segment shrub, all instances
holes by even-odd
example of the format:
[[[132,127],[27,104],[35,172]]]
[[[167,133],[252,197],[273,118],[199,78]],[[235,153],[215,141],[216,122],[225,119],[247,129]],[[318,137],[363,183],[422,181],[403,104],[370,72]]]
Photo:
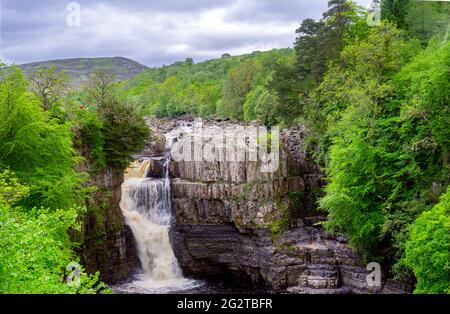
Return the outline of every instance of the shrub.
[[[450,293],[450,187],[447,192],[442,196],[441,201],[430,210],[420,215],[410,229],[410,237],[406,244],[404,263],[413,270],[418,282],[416,288],[415,293]]]

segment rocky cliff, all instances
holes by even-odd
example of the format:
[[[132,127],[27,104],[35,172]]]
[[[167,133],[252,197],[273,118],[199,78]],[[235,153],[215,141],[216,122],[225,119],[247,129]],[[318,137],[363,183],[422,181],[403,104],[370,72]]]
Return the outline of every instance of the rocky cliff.
[[[323,181],[321,172],[308,158],[303,149],[303,141],[307,134],[304,128],[282,131],[279,167],[274,173],[261,172],[261,162],[250,161],[247,154],[245,160],[237,161],[215,160],[211,162],[201,161],[172,160],[170,170],[172,181],[172,206],[174,219],[171,238],[176,255],[185,275],[197,277],[230,276],[278,291],[287,291],[295,293],[339,293],[404,292],[408,287],[384,281],[381,287],[369,288],[365,280],[368,274],[357,252],[351,249],[344,238],[331,236],[316,224],[325,218],[315,210],[315,201]],[[213,127],[225,127],[227,124],[214,122]],[[156,133],[162,129],[149,122]],[[189,136],[185,134],[179,137],[190,141]]]
[[[135,272],[138,266],[138,259],[136,254],[135,243],[131,229],[125,224],[123,215],[119,205],[121,197],[121,186],[124,180],[124,174],[109,168],[102,173],[95,176],[94,180],[98,189],[94,194],[89,207],[89,211],[84,219],[84,223],[80,240],[81,246],[78,251],[83,265],[89,273],[100,272],[101,280],[107,283],[114,283],[125,280]]]

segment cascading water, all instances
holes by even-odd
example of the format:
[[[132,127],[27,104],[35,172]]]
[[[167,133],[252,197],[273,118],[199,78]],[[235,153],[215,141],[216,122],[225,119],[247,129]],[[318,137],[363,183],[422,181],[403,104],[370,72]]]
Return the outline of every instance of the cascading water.
[[[120,206],[128,224],[132,230],[136,243],[141,266],[141,271],[132,282],[120,285],[114,289],[118,292],[163,293],[192,289],[200,286],[199,282],[184,278],[181,271],[171,246],[169,235],[171,220],[171,201],[169,171],[170,153],[162,157],[137,161],[129,168],[125,176],[125,181],[122,186],[122,198]],[[163,178],[147,178],[152,160],[163,164]],[[167,138],[173,143],[173,137]]]
[[[127,223],[131,228],[135,238],[142,269],[143,273],[153,279],[162,281],[167,280],[181,279],[182,277],[178,264],[171,247],[169,237],[169,230],[171,218],[170,191],[170,184],[168,174],[168,158],[164,162],[164,179],[158,179],[147,178],[148,166],[148,160],[143,160],[138,169],[138,174],[142,173],[142,177],[133,177],[127,180],[123,185],[121,207],[126,219]]]
[[[189,138],[194,131],[195,125],[191,123],[185,123],[180,121],[179,126],[166,135],[166,149],[168,153],[164,156],[152,158],[142,158],[131,165],[125,174],[125,181],[122,186],[122,192],[121,209],[134,235],[141,266],[140,271],[128,282],[119,284],[110,288],[117,293],[161,294],[166,293],[181,293],[198,294],[206,293],[210,294],[249,293],[248,289],[215,282],[193,280],[184,278],[172,249],[169,236],[171,221],[171,197],[169,173],[169,164],[172,157],[169,152],[175,143]],[[158,171],[154,171],[156,162]],[[153,179],[150,174],[159,177]],[[162,171],[158,168],[162,166]],[[256,293],[261,291],[252,291]]]

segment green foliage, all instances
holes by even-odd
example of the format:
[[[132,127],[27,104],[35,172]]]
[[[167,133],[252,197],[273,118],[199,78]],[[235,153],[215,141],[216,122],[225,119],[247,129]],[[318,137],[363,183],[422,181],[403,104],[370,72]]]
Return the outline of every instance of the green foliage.
[[[223,97],[217,108],[218,115],[221,117],[227,117],[242,120],[243,116],[243,112],[242,109],[248,93],[251,91],[257,70],[257,63],[251,61],[247,61],[237,68],[230,71],[224,84],[223,91]]]
[[[215,116],[234,119],[244,119],[244,104],[256,90],[269,89],[269,83],[268,78],[272,77],[276,62],[284,56],[292,56],[292,49],[282,49],[265,52],[257,52],[247,55],[235,57],[226,54],[220,59],[194,64],[188,60],[158,69],[151,69],[142,73],[131,80],[119,84],[118,93],[119,99],[136,108],[139,113],[160,116],[174,116],[187,113],[202,117],[210,117]],[[257,120],[271,119],[272,113],[266,114],[265,112],[255,115]],[[252,108],[257,105],[261,108],[268,105],[266,97],[259,99],[266,102],[260,105],[253,100]],[[279,106],[273,88],[270,92],[272,100],[277,101],[276,111]],[[279,121],[280,113],[275,114]]]
[[[428,159],[428,164],[423,161],[423,166],[430,166],[436,163],[432,159],[434,155],[440,160],[448,160],[448,149],[450,142],[450,130],[448,126],[448,121],[450,98],[449,92],[450,86],[450,77],[448,71],[450,64],[450,42],[442,44],[433,41],[428,48],[422,53],[417,56],[411,64],[407,65],[397,77],[395,83],[399,86],[398,91],[407,99],[407,103],[401,108],[400,116],[404,122],[404,127],[402,131],[407,132],[410,139],[408,148],[417,153],[426,154]]]
[[[27,90],[28,85],[21,71],[14,67],[2,69],[0,80],[0,239],[0,293],[90,293],[107,292],[106,286],[98,281],[99,274],[88,276],[81,268],[80,285],[65,284],[66,268],[69,263],[77,261],[67,231],[79,229],[78,217],[84,210],[68,209],[85,203],[92,188],[85,185],[89,175],[77,170],[82,159],[77,154],[74,148],[74,133],[81,132],[81,146],[88,146],[98,160],[103,153],[103,134],[98,132],[104,128],[96,113],[72,109],[74,104],[57,102],[52,104],[51,112],[44,111],[38,98]]]
[[[38,97],[44,109],[47,110],[51,109],[52,107],[62,100],[64,96],[67,91],[70,81],[70,77],[63,71],[58,71],[55,65],[51,65],[53,66],[38,68],[33,71],[30,76],[30,85],[31,89]]]
[[[125,169],[133,159],[132,154],[138,153],[144,148],[145,144],[149,138],[150,132],[148,127],[142,118],[135,113],[133,109],[119,102],[113,101],[99,109],[103,125],[102,132],[105,143],[103,149],[107,162],[112,165],[115,169]]]
[[[308,90],[315,84],[308,81],[304,81],[303,84],[299,84],[299,79],[295,64],[295,55],[291,55],[285,56],[276,61],[273,71],[271,80],[267,84],[271,94],[274,94],[278,99],[279,103],[277,107],[277,119],[281,124],[284,123],[291,124],[299,115],[303,113],[303,103],[301,99],[301,95],[305,96],[308,92]]]
[[[299,77],[303,81],[310,79],[316,82],[320,81],[326,69],[326,57],[325,52],[322,48],[322,38],[325,25],[323,21],[316,21],[312,19],[304,19],[300,28],[295,31],[299,35],[296,39],[295,47],[297,59],[297,69]]]
[[[325,51],[326,61],[333,61],[338,59],[340,52],[344,47],[345,38],[350,31],[351,27],[354,22],[352,18],[356,16],[354,13],[355,8],[350,1],[344,0],[328,0],[328,10],[323,15],[324,26],[321,46],[328,49]]]
[[[330,162],[327,169],[329,183],[325,189],[326,195],[320,202],[321,207],[327,210],[329,215],[326,225],[327,229],[333,232],[339,232],[348,235],[353,245],[366,251],[370,251],[378,243],[383,219],[379,206],[375,206],[379,192],[376,188],[375,180],[378,175],[377,171],[379,167],[377,162],[380,155],[376,148],[367,141],[367,134],[364,129],[368,126],[360,115],[365,114],[356,108],[351,109],[338,127],[342,132],[339,137],[334,138],[330,153]]]
[[[279,104],[277,96],[272,93],[266,88],[263,86],[259,86],[254,90],[247,94],[246,100],[243,106],[244,114],[244,121],[252,121],[257,120],[262,121],[265,125],[269,126],[273,125],[277,123]]]
[[[27,83],[19,69],[15,68],[9,68],[2,71],[0,80],[0,168],[9,169],[14,172],[21,181],[26,183],[30,190],[29,195],[22,200],[22,204],[29,207],[42,206],[53,208],[68,208],[74,205],[82,203],[86,192],[81,186],[82,182],[86,179],[85,175],[76,171],[75,167],[79,161],[72,146],[72,136],[70,123],[62,123],[49,117],[48,113],[41,108],[40,103],[35,96],[27,92]]]
[[[98,115],[95,111],[83,110],[79,112],[79,116],[77,120],[79,122],[78,126],[80,137],[81,145],[86,145],[87,147],[85,155],[87,157],[93,171],[96,172],[103,170],[106,166],[106,158],[104,150],[105,145],[105,141],[103,132],[104,128],[103,123]]]
[[[410,5],[412,1],[410,0],[383,0],[381,7],[382,19],[390,21],[396,24],[400,28],[405,28],[407,24],[407,17]]]
[[[311,19],[305,19],[300,28],[295,32],[299,35],[296,39],[295,46],[297,60],[296,65],[298,76],[302,85],[309,86],[313,83],[317,83],[321,81],[330,63],[338,60],[340,54],[344,47],[366,37],[369,29],[365,19],[366,15],[366,10],[349,1],[341,0],[333,0],[328,2],[328,9],[324,14],[322,20],[318,21]]]
[[[0,204],[4,205],[9,206],[13,205],[29,193],[29,189],[21,184],[20,184],[18,180],[10,170],[4,170],[0,175]]]
[[[414,57],[418,50],[418,41],[409,41],[389,25],[385,25],[369,35],[368,40],[346,48],[341,56],[341,65],[330,69],[318,91],[321,118],[327,121],[321,126],[330,140],[327,169],[328,183],[325,190],[326,194],[321,201],[321,207],[329,212],[329,217],[325,225],[330,231],[346,234],[353,245],[363,250],[366,256],[382,256],[390,264],[402,258],[408,227],[420,213],[430,207],[447,186],[449,181],[448,147],[450,135],[448,126],[449,82],[448,70],[449,66],[450,44],[430,44],[429,48]]]
[[[276,237],[280,235],[283,232],[287,230],[288,230],[289,225],[289,221],[288,218],[284,217],[282,218],[274,221],[270,223],[269,228],[272,237]]]
[[[90,154],[94,155],[95,159],[96,167],[102,166],[106,163],[116,169],[120,169],[124,170],[132,159],[132,155],[142,150],[150,135],[149,129],[142,117],[135,112],[135,109],[119,100],[116,94],[114,85],[115,81],[114,75],[109,72],[99,70],[93,74],[85,89],[87,97],[94,106],[91,108],[97,112],[98,118],[90,114],[85,114],[81,131],[82,139],[90,146]]]
[[[3,247],[0,251],[0,293],[28,294],[95,293],[105,290],[106,286],[98,281],[98,274],[89,277],[81,268],[80,279],[80,285],[72,285],[65,282],[67,265],[76,260],[73,255],[70,242],[67,234],[68,228],[77,228],[77,210],[33,210],[25,212],[10,208],[0,204],[0,247]]]
[[[295,60],[281,59],[277,62],[274,73],[274,79],[269,85],[277,94],[280,104],[279,121],[284,121],[290,124],[297,120],[307,121],[312,116],[306,117],[309,111],[315,114],[321,112],[316,109],[311,110],[311,104],[315,102],[314,91],[322,81],[329,67],[338,61],[341,53],[345,48],[366,38],[370,32],[366,20],[367,10],[350,1],[338,0],[329,1],[328,8],[319,22],[312,19],[305,19],[296,31],[298,35],[295,42]],[[323,121],[322,117],[318,120]]]
[[[442,37],[448,36],[448,32],[450,28],[450,22],[449,18],[450,14],[450,5],[442,1],[422,1],[400,0],[384,0],[382,4],[382,18],[394,23],[400,28],[405,30],[412,36],[420,39],[425,46],[432,37],[438,35]]]
[[[289,212],[287,208],[282,204],[278,204],[281,209],[281,217],[277,219],[275,219],[268,225],[272,238],[275,239],[279,236],[285,231],[289,229],[290,225],[290,221]]]
[[[442,196],[441,201],[430,210],[425,212],[419,216],[410,229],[409,239],[406,244],[404,263],[413,270],[418,282],[416,288],[415,293],[431,293],[450,294],[450,192],[449,188],[446,193]]]

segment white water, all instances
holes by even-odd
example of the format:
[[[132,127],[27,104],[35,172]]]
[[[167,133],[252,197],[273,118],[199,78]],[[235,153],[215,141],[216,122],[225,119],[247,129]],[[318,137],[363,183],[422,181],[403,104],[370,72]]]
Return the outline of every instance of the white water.
[[[165,293],[191,289],[200,286],[199,282],[184,278],[181,271],[171,246],[169,235],[171,219],[171,206],[170,183],[168,171],[169,156],[157,159],[164,161],[164,175],[163,179],[147,178],[150,164],[150,160],[136,161],[126,173],[126,179],[122,186],[122,198],[120,206],[128,224],[133,232],[142,269],[133,282],[121,285],[114,290],[119,292],[158,293]]]

